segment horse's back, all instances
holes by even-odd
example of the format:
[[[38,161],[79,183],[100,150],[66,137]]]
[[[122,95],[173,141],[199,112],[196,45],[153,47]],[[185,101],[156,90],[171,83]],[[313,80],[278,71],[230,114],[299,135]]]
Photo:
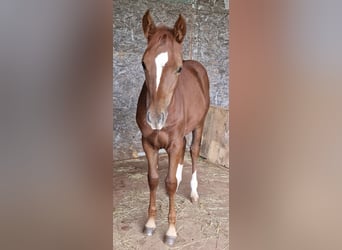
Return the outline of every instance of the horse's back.
[[[195,74],[196,79],[200,84],[203,92],[209,96],[209,81],[208,77],[207,72],[203,65],[197,61],[191,60],[187,60],[183,61],[183,68],[188,69],[194,76]]]

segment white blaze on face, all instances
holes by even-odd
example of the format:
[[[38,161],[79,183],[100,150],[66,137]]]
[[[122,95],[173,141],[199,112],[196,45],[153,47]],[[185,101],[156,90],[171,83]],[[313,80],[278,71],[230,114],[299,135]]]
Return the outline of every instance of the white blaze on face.
[[[168,52],[162,52],[155,58],[156,70],[156,90],[157,90],[159,85],[163,68],[167,62],[168,60]]]
[[[176,174],[177,184],[177,191],[179,186],[179,185],[182,179],[182,175],[183,165],[179,164],[178,165]]]

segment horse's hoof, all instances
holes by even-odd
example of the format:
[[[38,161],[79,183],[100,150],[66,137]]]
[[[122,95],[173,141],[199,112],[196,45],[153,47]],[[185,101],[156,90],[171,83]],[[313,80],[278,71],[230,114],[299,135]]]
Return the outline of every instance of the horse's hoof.
[[[165,239],[165,244],[167,244],[169,246],[173,246],[174,245],[176,240],[176,236],[167,236],[166,234]]]
[[[152,236],[155,230],[155,228],[146,227],[145,225],[144,230],[144,234],[147,236]]]

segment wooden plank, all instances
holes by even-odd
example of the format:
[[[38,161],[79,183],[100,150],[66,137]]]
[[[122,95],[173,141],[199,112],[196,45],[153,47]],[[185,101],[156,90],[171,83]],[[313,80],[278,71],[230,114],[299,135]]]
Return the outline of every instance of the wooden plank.
[[[229,115],[228,109],[223,108],[219,107],[211,106],[209,109],[206,119],[202,137],[202,142],[200,154],[203,157],[216,164],[228,167],[229,161]]]

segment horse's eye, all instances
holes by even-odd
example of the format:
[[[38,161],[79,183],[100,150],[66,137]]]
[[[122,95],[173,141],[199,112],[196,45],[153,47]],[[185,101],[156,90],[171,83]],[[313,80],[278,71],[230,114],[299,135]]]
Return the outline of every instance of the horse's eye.
[[[178,67],[176,71],[176,73],[180,73],[182,69],[182,67]]]
[[[146,70],[146,66],[144,62],[142,60],[142,66],[144,70],[145,72]]]

